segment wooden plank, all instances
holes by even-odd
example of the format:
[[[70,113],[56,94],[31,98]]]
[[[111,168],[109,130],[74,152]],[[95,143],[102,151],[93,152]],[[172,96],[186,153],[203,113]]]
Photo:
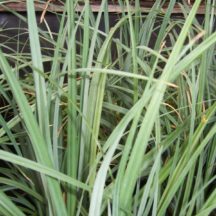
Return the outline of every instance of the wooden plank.
[[[8,10],[3,6],[9,7],[7,8],[14,10],[18,12],[25,12],[26,10],[26,6],[25,2],[21,1],[17,3],[0,3],[0,12],[4,12]],[[52,3],[48,5],[47,11],[56,12],[62,12],[63,10],[63,5],[56,3]],[[122,9],[119,5],[111,4],[109,4],[108,7],[109,12],[112,13],[121,13],[122,11]],[[148,1],[144,1],[143,3],[142,1],[141,11],[145,13],[149,12],[151,8],[152,4],[152,2]],[[46,6],[46,3],[35,3],[35,7],[36,11],[43,11]],[[100,7],[100,4],[96,2],[95,1],[92,5],[91,3],[92,11],[94,12],[98,12]],[[182,13],[182,11],[178,4],[177,3],[173,11],[173,14],[177,14]],[[199,8],[197,13],[200,14],[205,14],[205,6],[203,3]],[[84,6],[80,5],[76,8],[77,11],[81,11],[83,7]],[[134,8],[132,5],[131,8],[132,12],[134,9]],[[166,12],[166,5],[164,8],[164,12]],[[126,8],[123,9],[125,12],[126,10]]]

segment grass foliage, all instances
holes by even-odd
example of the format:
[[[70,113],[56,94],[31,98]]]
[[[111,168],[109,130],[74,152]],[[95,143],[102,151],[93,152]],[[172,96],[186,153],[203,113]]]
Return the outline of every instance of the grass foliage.
[[[206,0],[205,14],[200,20],[196,14],[202,0],[196,0],[191,9],[184,1],[181,5],[174,0],[170,1],[166,13],[162,8],[165,1],[156,0],[148,15],[140,12],[139,0],[134,1],[134,9],[131,8],[131,1],[117,0],[123,12],[116,15],[116,19],[112,26],[107,0],[102,0],[99,12],[93,14],[89,0],[82,1],[82,10],[78,13],[74,9],[81,1],[65,0],[63,13],[55,14],[59,21],[58,33],[52,32],[45,17],[42,24],[37,23],[33,0],[27,0],[27,18],[21,14],[11,11],[21,21],[27,24],[27,29],[18,28],[18,34],[1,44],[0,59],[0,90],[1,96],[0,119],[0,160],[0,215],[59,215],[88,215],[92,216],[107,215],[112,216],[135,215],[140,216],[157,215],[190,216],[195,215],[203,216],[213,214],[216,207],[216,172],[215,168],[216,156],[216,92],[215,71],[216,67],[215,48],[216,43],[215,22],[215,0]],[[172,16],[173,8],[177,3],[183,12],[181,16]],[[10,30],[2,26],[0,34]],[[28,35],[26,41],[21,40],[22,35]],[[99,28],[102,22],[105,28]]]

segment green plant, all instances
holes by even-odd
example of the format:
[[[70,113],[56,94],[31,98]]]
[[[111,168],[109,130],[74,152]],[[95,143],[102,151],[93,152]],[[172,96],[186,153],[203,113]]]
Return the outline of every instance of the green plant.
[[[115,25],[111,27],[107,0],[102,0],[99,12],[95,16],[92,12],[89,0],[84,1],[84,7],[79,14],[74,9],[79,2],[67,0],[64,5],[64,12],[56,15],[60,21],[58,34],[52,33],[45,19],[46,30],[39,27],[36,20],[33,0],[27,0],[27,19],[14,11],[10,11],[28,25],[28,38],[25,42],[18,39],[23,29],[19,28],[17,37],[7,39],[16,44],[17,50],[10,48],[7,43],[1,44],[1,48],[8,49],[10,53],[0,51],[0,90],[4,104],[1,106],[0,121],[1,164],[0,171],[0,215],[162,215],[210,215],[216,207],[215,172],[216,135],[215,116],[215,44],[216,40],[215,25],[215,0],[206,0],[206,14],[202,23],[195,15],[202,0],[196,0],[191,10],[187,4],[180,5],[183,15],[177,18],[171,16],[176,0],[171,1],[165,14],[162,8],[165,1],[157,0],[148,14],[142,14],[139,0],[135,0],[135,10],[131,10],[129,0],[117,2],[123,11],[118,16]],[[50,69],[45,72],[44,63],[50,63]],[[100,22],[104,23],[104,31],[99,29]],[[25,77],[18,76],[25,71]],[[29,47],[30,52],[24,50]]]

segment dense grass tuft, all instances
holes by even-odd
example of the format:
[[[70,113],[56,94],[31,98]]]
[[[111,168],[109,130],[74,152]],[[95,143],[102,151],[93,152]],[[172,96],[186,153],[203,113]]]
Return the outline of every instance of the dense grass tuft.
[[[24,215],[88,215],[92,216],[111,215],[163,216],[167,215],[180,216],[203,216],[213,214],[216,207],[215,171],[216,153],[216,102],[215,71],[216,67],[215,50],[216,41],[215,22],[215,0],[206,0],[206,12],[202,19],[195,16],[202,0],[196,0],[191,9],[186,3],[180,4],[174,0],[169,2],[167,12],[163,10],[164,1],[156,0],[148,15],[140,12],[140,0],[133,1],[136,10],[132,10],[131,1],[118,1],[119,6],[127,10],[115,15],[116,19],[114,23],[108,10],[108,0],[102,0],[99,12],[94,14],[89,1],[65,0],[63,13],[55,14],[59,21],[58,33],[52,32],[44,16],[43,25],[37,23],[33,0],[27,0],[27,18],[21,14],[11,11],[21,21],[27,25],[27,29],[19,27],[13,38],[8,38],[1,44],[0,59],[0,91],[1,95],[0,120],[0,160],[0,215]],[[183,12],[178,16],[172,16],[172,10],[177,3]],[[81,12],[77,13],[74,9],[80,2],[84,6]],[[4,24],[0,31],[2,35],[9,30]],[[24,42],[21,36],[28,34],[28,38]],[[101,22],[105,28],[100,28]]]

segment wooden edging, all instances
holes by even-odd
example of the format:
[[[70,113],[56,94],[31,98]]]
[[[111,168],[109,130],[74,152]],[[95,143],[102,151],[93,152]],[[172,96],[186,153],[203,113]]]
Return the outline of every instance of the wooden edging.
[[[23,1],[21,1],[17,3],[13,2],[7,3],[0,3],[0,12],[4,12],[7,11],[6,7],[10,9],[14,10],[18,12],[25,12],[26,10],[26,3]],[[35,7],[36,11],[42,11],[46,8],[47,11],[58,12],[62,12],[63,10],[63,6],[59,4],[54,4],[52,3],[48,5],[45,4],[47,3],[35,3]],[[111,13],[122,13],[122,12],[122,8],[120,6],[112,4],[109,4],[108,7],[108,11]],[[146,4],[144,2],[143,4],[140,8],[141,11],[145,13],[149,12],[151,8],[151,3],[150,5],[148,1]],[[173,14],[181,14],[182,12],[181,8],[179,6],[177,4],[173,11]],[[202,4],[199,8],[197,12],[197,14],[205,14],[205,5]],[[91,4],[92,10],[94,12],[98,12],[100,7],[100,5],[98,4]],[[76,11],[81,11],[83,7],[84,6],[78,6],[76,9]],[[131,8],[132,12],[134,9],[134,8],[132,5]],[[166,6],[164,9],[164,12],[166,12]],[[123,9],[125,12],[126,10],[126,8]]]

